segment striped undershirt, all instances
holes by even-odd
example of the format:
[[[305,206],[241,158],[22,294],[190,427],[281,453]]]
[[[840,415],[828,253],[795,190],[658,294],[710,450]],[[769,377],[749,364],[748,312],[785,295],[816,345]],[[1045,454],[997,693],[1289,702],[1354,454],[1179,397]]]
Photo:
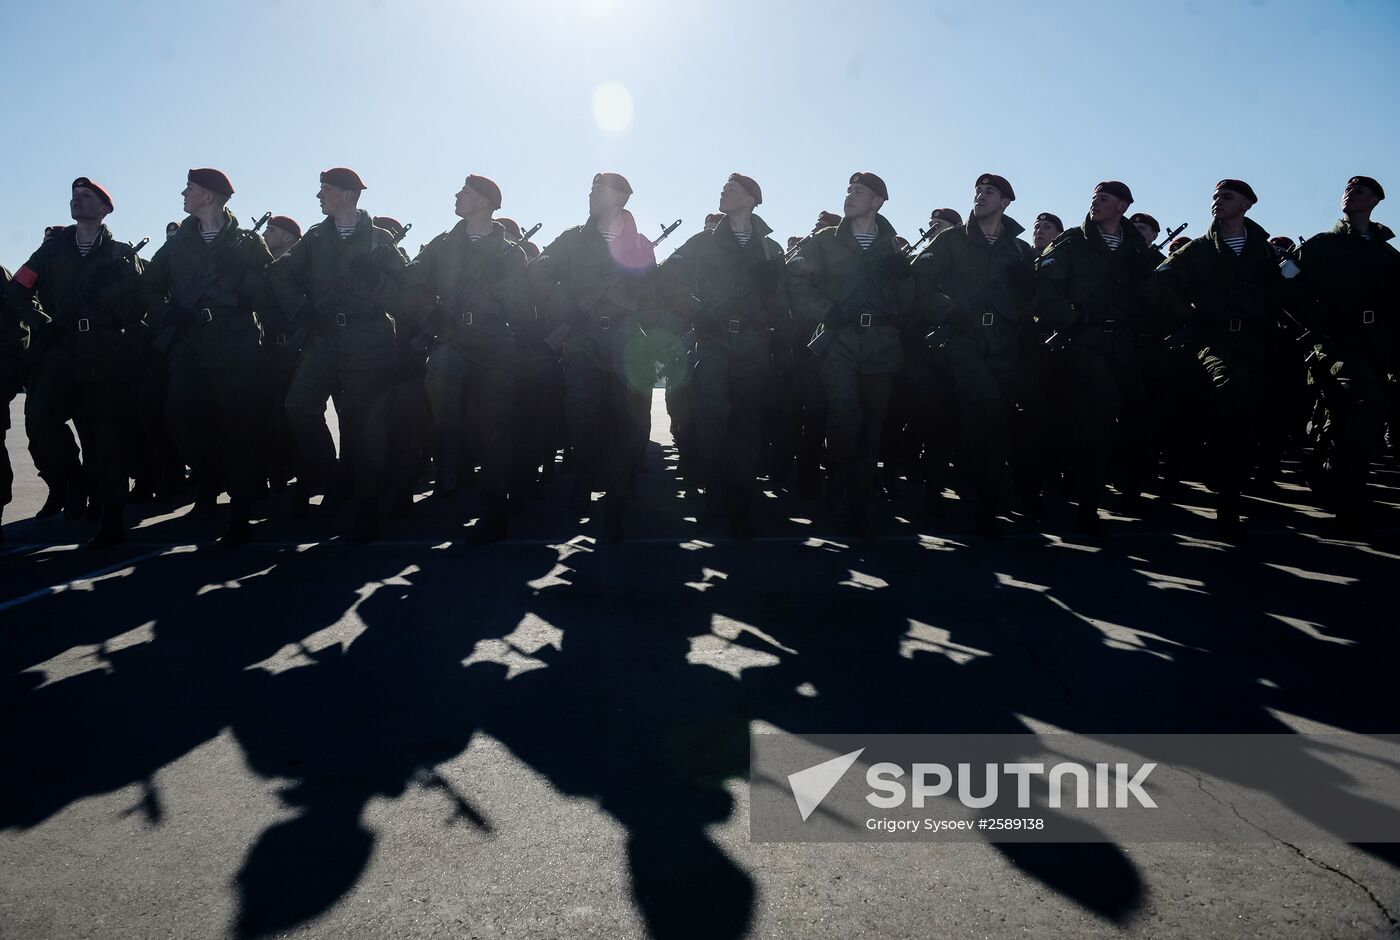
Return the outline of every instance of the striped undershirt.
[[[201,236],[206,244],[210,244],[216,238],[220,231],[221,230],[207,231],[201,230]]]
[[[603,238],[609,243],[613,242],[616,237],[617,233],[600,229],[599,231]]]
[[[1246,234],[1242,233],[1235,236],[1227,236],[1223,239],[1226,245],[1233,250],[1236,255],[1241,255],[1246,243]]]
[[[750,240],[751,234],[751,230],[742,232],[736,231],[732,231],[735,238],[741,246],[746,246]]]
[[[81,257],[86,257],[89,253],[96,242],[96,236],[91,240],[84,243],[81,239],[75,241]]]
[[[1116,251],[1121,244],[1122,238],[1122,234],[1115,234],[1111,235],[1107,233],[1100,233],[1103,239],[1110,251]]]
[[[877,236],[878,232],[864,233],[853,233],[854,237],[864,251],[870,248]]]
[[[1000,238],[1000,234],[993,235],[983,234],[989,246],[994,246],[999,239]]]
[[[478,234],[472,234],[468,234],[469,241],[474,242],[479,240],[485,236]]]
[[[337,229],[341,238],[344,239],[350,237],[354,232],[357,226],[353,224],[349,226],[343,226],[337,225]]]

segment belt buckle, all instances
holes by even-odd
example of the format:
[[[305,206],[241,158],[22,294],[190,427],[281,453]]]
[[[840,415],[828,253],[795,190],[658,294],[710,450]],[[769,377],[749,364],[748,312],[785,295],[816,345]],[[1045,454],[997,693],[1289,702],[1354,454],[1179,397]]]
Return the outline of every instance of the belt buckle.
[[[598,321],[599,329],[606,330],[610,329],[610,316],[599,316]]]
[[[274,344],[278,346],[285,346],[287,342],[287,338],[285,333],[280,333],[280,332],[275,335]]]
[[[1101,324],[1101,328],[1104,333],[1112,333],[1115,331],[1116,323],[1116,319],[1105,319]]]
[[[1363,325],[1369,325],[1375,322],[1375,310],[1363,310],[1362,321]]]
[[[335,322],[337,326],[343,327],[347,326],[347,319],[345,313],[337,313],[335,316]]]
[[[989,327],[993,325],[995,317],[993,312],[988,311],[982,314],[981,321],[983,327]]]
[[[1228,331],[1234,333],[1242,332],[1242,318],[1233,318],[1228,321]]]
[[[91,328],[90,320],[87,318],[80,318],[77,322],[77,332],[82,333],[89,332]]]
[[[201,309],[199,312],[205,323],[212,323],[213,317],[211,309],[206,307]]]
[[[871,313],[864,313],[860,315],[859,324],[862,327],[870,327],[874,321]]]
[[[731,334],[736,334],[740,332],[740,326],[739,321],[731,319],[727,321],[727,331]]]
[[[467,311],[462,314],[462,321],[464,326],[472,326],[474,322],[472,311]]]

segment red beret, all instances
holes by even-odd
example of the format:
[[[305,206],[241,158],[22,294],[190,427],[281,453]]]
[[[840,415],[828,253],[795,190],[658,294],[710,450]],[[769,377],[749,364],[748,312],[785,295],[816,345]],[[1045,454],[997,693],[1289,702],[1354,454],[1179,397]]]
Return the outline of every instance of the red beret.
[[[388,232],[396,239],[402,237],[405,230],[403,224],[393,217],[383,216],[372,217],[372,221],[375,226]]]
[[[1243,196],[1252,203],[1257,203],[1258,199],[1255,193],[1249,185],[1241,180],[1231,179],[1225,179],[1220,181],[1216,184],[1215,191],[1228,190],[1235,192]]]
[[[362,191],[368,188],[355,171],[344,167],[335,167],[320,173],[320,182],[346,190]]]
[[[761,189],[756,181],[749,177],[737,172],[729,174],[728,181],[737,183],[750,195],[754,198],[756,206],[762,204],[762,194]]]
[[[109,212],[114,211],[114,204],[107,190],[99,184],[93,182],[87,177],[79,177],[73,181],[71,189],[86,188],[94,192],[105,204]]]
[[[44,230],[44,238],[46,240],[60,233],[68,226],[63,224],[54,225],[46,226]]]
[[[541,253],[541,249],[531,241],[524,241],[519,244],[525,252],[528,260],[532,260],[538,257]]]
[[[1370,188],[1376,195],[1378,199],[1383,200],[1385,197],[1384,191],[1380,184],[1374,179],[1366,176],[1354,176],[1348,180],[1347,188],[1351,188],[1358,185]]]
[[[302,237],[302,231],[298,223],[293,219],[284,215],[276,215],[269,218],[268,226],[275,226],[291,234],[298,239]]]
[[[522,232],[518,223],[513,219],[506,217],[499,217],[494,220],[505,228],[507,236],[511,241],[519,242],[522,236]]]
[[[1064,226],[1060,218],[1055,214],[1047,212],[1041,212],[1036,217],[1035,221],[1046,221],[1051,223],[1060,232],[1064,232]]]
[[[840,224],[841,220],[840,216],[834,213],[827,211],[821,211],[818,216],[815,228],[817,229],[836,226]]]
[[[1136,213],[1129,217],[1129,222],[1146,224],[1152,229],[1157,232],[1161,232],[1161,227],[1155,218],[1145,213]]]
[[[939,220],[943,220],[955,226],[961,226],[963,222],[961,215],[955,210],[951,208],[939,208],[932,211],[930,218],[930,223]]]
[[[708,227],[709,226],[718,224],[724,217],[723,213],[714,212],[716,213],[710,213],[705,216],[704,225]]]
[[[1103,192],[1107,193],[1130,204],[1134,201],[1130,190],[1126,184],[1116,181],[1106,181],[1098,183],[1092,193],[1096,194]]]
[[[875,174],[859,170],[850,177],[849,184],[859,184],[865,186],[885,200],[889,199],[888,191],[885,182]]]
[[[596,174],[593,181],[595,185],[600,184],[629,195],[633,192],[632,188],[626,178],[616,172],[601,172]]]
[[[188,182],[195,184],[226,199],[232,196],[234,192],[232,185],[227,176],[222,171],[212,168],[197,168],[188,170]]]
[[[180,229],[181,223],[177,221],[169,221],[165,227],[167,234],[173,229]]]
[[[1010,200],[1015,201],[1015,195],[1010,183],[1004,177],[994,174],[985,173],[978,177],[975,183],[975,187],[986,185],[992,186],[999,190],[1004,196]]]
[[[1191,236],[1179,235],[1170,242],[1168,250],[1170,254],[1179,250],[1192,241]]]
[[[1292,250],[1295,246],[1294,240],[1287,236],[1280,235],[1271,237],[1268,241],[1270,245],[1288,250]]]
[[[475,174],[469,174],[466,178],[466,185],[487,199],[494,210],[502,207],[502,196],[499,186],[493,181],[486,177]]]

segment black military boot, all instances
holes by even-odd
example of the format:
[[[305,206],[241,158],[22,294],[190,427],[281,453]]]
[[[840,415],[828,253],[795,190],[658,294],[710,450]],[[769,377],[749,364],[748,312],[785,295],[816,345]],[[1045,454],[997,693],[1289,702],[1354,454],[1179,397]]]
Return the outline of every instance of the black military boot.
[[[602,544],[617,544],[623,541],[624,535],[622,522],[624,501],[620,493],[610,492],[605,495],[603,503],[602,525],[601,540]]]
[[[65,489],[61,486],[50,485],[45,501],[33,518],[38,519],[43,519],[52,517],[57,515],[65,509],[67,495]]]
[[[104,509],[97,531],[87,543],[89,549],[99,550],[109,548],[125,542],[124,524],[120,507]]]
[[[356,544],[364,544],[378,540],[381,536],[378,518],[379,500],[375,498],[365,498],[357,501],[354,524],[347,537],[347,541]]]
[[[250,510],[247,499],[233,499],[230,504],[230,513],[227,527],[218,541],[221,546],[230,547],[240,546],[247,543],[251,536]]]
[[[216,514],[218,497],[220,492],[218,483],[211,479],[209,473],[205,472],[200,475],[198,491],[195,503],[189,514],[191,518],[203,520],[213,519]]]
[[[290,519],[297,520],[306,518],[310,511],[310,498],[312,494],[312,488],[308,482],[299,476],[294,483],[291,495],[288,515]]]

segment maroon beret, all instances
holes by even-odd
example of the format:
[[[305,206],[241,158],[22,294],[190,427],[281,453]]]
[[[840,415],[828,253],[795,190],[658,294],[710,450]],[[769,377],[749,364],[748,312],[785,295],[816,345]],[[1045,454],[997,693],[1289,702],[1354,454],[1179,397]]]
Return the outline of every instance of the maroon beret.
[[[59,224],[46,226],[44,230],[44,239],[46,240],[62,232],[68,225]]]
[[[100,185],[92,181],[87,177],[79,177],[73,181],[71,189],[86,188],[94,192],[105,204],[109,212],[114,211],[114,204],[108,191]]]
[[[961,215],[955,210],[951,208],[939,208],[932,211],[930,218],[930,223],[939,220],[943,220],[955,226],[961,226],[963,222]]]
[[[709,226],[718,224],[724,217],[723,213],[714,212],[716,213],[710,213],[705,216],[704,225],[708,227]]]
[[[290,217],[283,215],[274,215],[269,220],[268,225],[277,227],[299,239],[302,237],[302,231],[298,223]]]
[[[1295,247],[1295,243],[1293,239],[1287,236],[1279,235],[1281,236],[1274,236],[1268,239],[1268,243],[1273,246],[1287,250],[1291,250]]]
[[[789,236],[787,240],[787,248],[791,249],[802,241],[802,236]]]
[[[1060,218],[1055,214],[1048,212],[1041,212],[1036,216],[1035,221],[1046,221],[1051,223],[1060,232],[1064,232],[1064,226]]]
[[[485,197],[490,203],[493,209],[501,209],[502,201],[502,195],[499,186],[493,181],[486,177],[475,174],[469,174],[466,178],[466,185]]]
[[[601,172],[596,174],[593,181],[595,185],[600,184],[629,195],[633,193],[632,187],[625,177],[618,173],[612,172]]]
[[[729,174],[728,181],[737,183],[750,195],[754,198],[756,206],[762,204],[762,194],[761,189],[756,181],[749,177],[737,172]]]
[[[233,195],[234,190],[228,177],[220,170],[212,168],[195,168],[188,171],[188,182],[195,184],[226,199]]]
[[[1155,218],[1145,213],[1134,213],[1128,220],[1133,223],[1142,223],[1147,225],[1156,232],[1161,232],[1161,227]]]
[[[528,260],[532,260],[540,256],[541,252],[540,248],[532,242],[528,241],[524,241],[519,244],[525,252]]]
[[[1127,185],[1119,181],[1114,180],[1101,182],[1097,184],[1093,192],[1095,194],[1102,192],[1106,193],[1122,200],[1129,204],[1133,202],[1131,191]]]
[[[1375,193],[1378,199],[1383,200],[1385,197],[1384,191],[1380,184],[1374,179],[1366,176],[1354,176],[1348,180],[1347,188],[1359,185],[1369,188]]]
[[[888,189],[885,183],[878,175],[864,171],[858,171],[850,177],[849,184],[859,184],[865,186],[885,200],[889,199]]]
[[[836,226],[840,224],[841,220],[840,216],[834,213],[827,211],[821,211],[818,216],[815,228],[817,229]]]
[[[403,224],[393,217],[383,216],[372,217],[372,221],[375,226],[388,232],[396,239],[401,238],[405,230]]]
[[[522,236],[522,231],[518,223],[514,220],[508,217],[499,217],[494,220],[505,228],[507,237],[512,241],[519,242]]]
[[[1179,235],[1170,242],[1168,249],[1169,253],[1174,253],[1191,242],[1191,236]]]
[[[1257,203],[1258,199],[1255,193],[1249,185],[1243,181],[1235,179],[1225,179],[1220,181],[1216,184],[1215,191],[1228,190],[1235,192],[1243,196],[1252,203]]]
[[[346,190],[357,191],[362,191],[368,188],[354,170],[344,167],[335,167],[320,173],[320,182]]]
[[[165,228],[166,232],[169,233],[173,230],[179,230],[181,223],[177,221],[168,222]]]
[[[1014,191],[1009,182],[1002,176],[988,173],[984,173],[978,177],[975,183],[975,187],[986,185],[992,186],[999,190],[1003,195],[1010,200],[1015,201],[1015,196]]]

